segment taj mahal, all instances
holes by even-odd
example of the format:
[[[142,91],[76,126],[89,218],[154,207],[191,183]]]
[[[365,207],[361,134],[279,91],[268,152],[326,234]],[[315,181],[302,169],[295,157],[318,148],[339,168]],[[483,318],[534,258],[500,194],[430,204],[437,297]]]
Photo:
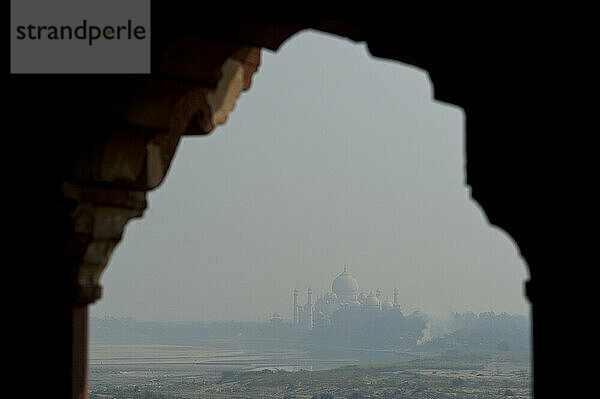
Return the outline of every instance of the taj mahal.
[[[381,290],[372,291],[368,294],[359,291],[358,281],[346,270],[348,266],[344,265],[344,271],[333,280],[331,292],[328,292],[321,296],[317,297],[313,304],[312,290],[309,286],[307,293],[307,303],[303,306],[298,303],[298,289],[293,289],[293,325],[299,328],[311,330],[315,328],[326,326],[340,320],[368,320],[391,311],[400,312],[400,307],[398,303],[398,289],[394,288],[393,302],[387,297],[383,300]]]

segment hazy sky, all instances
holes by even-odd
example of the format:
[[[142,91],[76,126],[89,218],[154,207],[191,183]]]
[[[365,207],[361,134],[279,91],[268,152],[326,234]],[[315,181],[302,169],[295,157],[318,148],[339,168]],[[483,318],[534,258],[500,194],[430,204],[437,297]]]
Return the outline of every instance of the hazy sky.
[[[148,207],[143,218],[131,221],[103,276],[103,298],[91,307],[92,316],[132,316],[141,320],[195,321],[216,320],[265,320],[275,311],[290,319],[293,288],[298,288],[302,304],[310,285],[315,296],[327,292],[345,264],[358,281],[361,292],[381,289],[389,297],[398,286],[400,305],[406,314],[418,309],[429,314],[443,314],[450,311],[529,313],[529,307],[523,295],[523,284],[529,274],[511,238],[489,225],[480,208],[469,198],[469,190],[464,184],[464,112],[457,107],[432,100],[433,89],[426,72],[403,64],[372,58],[364,45],[310,31],[294,36],[276,53],[265,50],[251,89],[243,93],[225,125],[217,127],[210,136],[183,138],[163,185],[148,194]]]

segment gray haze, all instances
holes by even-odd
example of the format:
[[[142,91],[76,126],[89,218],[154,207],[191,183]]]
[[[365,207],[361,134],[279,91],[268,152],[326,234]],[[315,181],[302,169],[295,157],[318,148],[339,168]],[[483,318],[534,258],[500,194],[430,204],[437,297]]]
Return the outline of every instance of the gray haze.
[[[91,307],[92,316],[132,316],[141,320],[197,321],[218,320],[264,320],[275,311],[290,319],[293,288],[298,288],[304,304],[308,285],[317,296],[331,289],[331,282],[346,264],[364,292],[380,288],[390,298],[395,286],[400,290],[400,303],[405,314],[417,310],[436,316],[451,311],[489,311],[528,314],[529,308],[523,296],[523,283],[529,274],[512,240],[503,232],[490,226],[478,205],[470,199],[464,172],[464,113],[460,108],[432,100],[433,89],[426,72],[403,64],[371,58],[365,45],[307,31],[292,38],[276,53],[263,51],[262,63],[250,90],[242,94],[227,123],[205,137],[183,138],[164,184],[148,195],[149,206],[143,219],[131,221],[102,278],[104,297]]]

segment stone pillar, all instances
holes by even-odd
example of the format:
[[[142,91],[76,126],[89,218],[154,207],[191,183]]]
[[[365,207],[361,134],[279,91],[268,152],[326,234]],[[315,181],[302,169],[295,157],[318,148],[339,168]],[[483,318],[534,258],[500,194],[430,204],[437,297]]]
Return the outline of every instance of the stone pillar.
[[[20,277],[8,280],[18,292],[13,308],[24,322],[14,322],[14,330],[19,336],[16,346],[32,353],[21,357],[24,361],[23,369],[41,368],[34,378],[24,372],[24,396],[86,399],[88,395],[87,364],[88,306],[102,297],[101,277],[130,219],[142,217],[146,206],[146,193],[159,186],[167,172],[182,135],[205,135],[224,122],[241,93],[250,87],[251,79],[260,62],[260,48],[223,43],[206,43],[194,38],[180,38],[160,51],[152,48],[156,64],[151,76],[97,75],[15,75],[10,78],[6,115],[11,123],[5,132],[10,141],[4,155],[12,158],[5,168],[7,178],[18,172],[18,178],[5,182],[6,196],[19,207],[6,207],[6,214],[18,220],[13,229],[7,229],[12,242],[5,255]]]
[[[71,380],[72,384],[71,389],[74,398],[80,399],[84,399],[88,397],[88,353],[87,349],[88,339],[88,305],[72,306],[72,376]]]
[[[58,396],[79,399],[88,398],[87,364],[88,306],[102,297],[100,278],[123,234],[126,225],[131,219],[141,217],[146,209],[146,193],[160,185],[167,172],[181,137],[186,134],[199,135],[210,133],[217,125],[225,122],[241,92],[249,88],[252,74],[258,69],[259,49],[245,46],[208,44],[189,37],[174,43],[160,64],[159,71],[170,76],[123,80],[94,86],[98,91],[90,94],[105,100],[92,102],[74,95],[67,95],[63,107],[68,108],[78,100],[81,104],[70,111],[77,116],[63,127],[69,138],[59,145],[60,174],[56,176],[56,219],[60,227],[54,236],[59,255],[55,273],[57,291],[62,299],[51,309],[61,314],[61,353],[68,375],[60,375],[58,383],[65,383]],[[179,57],[167,57],[173,45]],[[61,88],[66,92],[72,85]]]

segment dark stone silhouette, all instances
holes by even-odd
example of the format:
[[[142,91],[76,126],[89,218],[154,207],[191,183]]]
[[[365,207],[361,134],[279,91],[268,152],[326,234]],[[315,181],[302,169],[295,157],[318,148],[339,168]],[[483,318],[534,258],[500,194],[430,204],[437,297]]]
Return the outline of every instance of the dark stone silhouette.
[[[578,190],[566,168],[573,162],[558,152],[579,139],[578,113],[569,114],[568,105],[577,98],[565,96],[563,75],[569,73],[570,84],[582,86],[581,76],[564,69],[575,57],[557,48],[567,35],[561,26],[550,26],[541,14],[524,10],[496,10],[490,14],[444,14],[444,19],[434,20],[431,10],[348,9],[336,15],[298,5],[288,11],[252,12],[227,4],[156,2],[152,3],[152,75],[11,75],[9,79],[6,116],[9,120],[6,170],[11,179],[3,192],[19,205],[8,213],[15,221],[9,232],[13,242],[6,257],[21,274],[9,281],[16,288],[11,305],[23,320],[17,324],[18,344],[33,349],[32,358],[52,363],[41,374],[39,384],[26,386],[57,397],[85,398],[87,353],[87,307],[102,295],[99,278],[129,219],[142,216],[146,203],[146,192],[160,185],[182,134],[208,134],[220,122],[216,110],[226,112],[230,103],[208,105],[207,93],[219,86],[235,83],[222,67],[229,64],[243,69],[242,90],[247,90],[260,59],[259,48],[277,49],[283,41],[302,29],[311,28],[366,42],[373,56],[411,63],[429,71],[436,99],[461,106],[466,112],[466,182],[491,224],[505,231],[515,240],[532,276],[525,290],[532,307],[533,328],[534,390],[536,395],[574,377],[575,368],[556,367],[562,359],[572,361],[574,354],[569,348],[552,345],[551,335],[577,339],[573,328],[552,324],[552,316],[581,305],[571,295],[581,285],[569,268],[573,263],[563,239],[578,230],[562,230],[561,223],[578,217],[564,199],[566,190]]]

